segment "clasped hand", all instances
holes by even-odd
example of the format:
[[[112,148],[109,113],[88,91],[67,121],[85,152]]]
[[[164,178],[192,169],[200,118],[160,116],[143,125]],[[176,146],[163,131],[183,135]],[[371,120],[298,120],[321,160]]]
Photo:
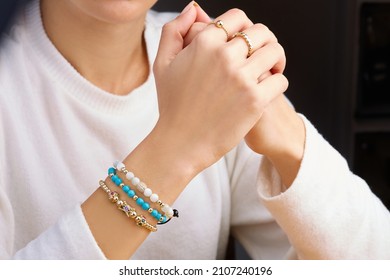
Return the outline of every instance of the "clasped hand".
[[[284,51],[274,35],[267,27],[261,24],[253,24],[242,10],[232,9],[218,17],[213,23],[204,11],[191,3],[178,17],[164,26],[158,54],[154,66],[159,105],[160,117],[155,129],[160,138],[170,139],[182,157],[187,157],[198,172],[214,163],[244,139],[255,152],[271,156],[275,153],[274,148],[284,150],[283,144],[278,144],[275,138],[287,136],[272,130],[284,119],[272,119],[280,113],[288,119],[292,117],[299,118],[291,107],[287,104],[283,95],[289,84],[283,73],[286,62]],[[267,111],[272,112],[272,116],[266,117]],[[262,122],[265,117],[266,123]],[[299,141],[303,142],[302,136]]]

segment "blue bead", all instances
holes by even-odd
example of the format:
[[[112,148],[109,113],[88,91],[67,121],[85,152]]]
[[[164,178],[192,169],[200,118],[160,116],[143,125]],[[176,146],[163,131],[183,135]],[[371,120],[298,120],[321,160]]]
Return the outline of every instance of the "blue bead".
[[[116,172],[115,168],[111,167],[108,169],[108,175],[113,174],[114,174],[115,176]]]
[[[148,210],[150,207],[150,205],[146,202],[145,201],[142,205],[142,209],[144,210]]]
[[[118,179],[120,178],[116,175],[113,175],[111,178],[112,181],[114,182]]]
[[[138,198],[136,201],[137,204],[140,205],[140,206],[144,204],[144,200],[142,198]]]
[[[127,195],[131,198],[133,198],[135,194],[135,191],[130,189],[127,193]]]
[[[126,185],[122,187],[122,190],[126,193],[128,193],[130,190],[129,186]]]
[[[117,175],[113,175],[115,176],[111,176],[113,177],[111,178],[114,183],[118,186],[122,183],[122,181]]]
[[[151,213],[152,216],[155,217],[159,214],[157,210],[153,210]]]
[[[162,216],[161,212],[160,214],[159,212],[156,217],[157,221],[158,219],[159,221]]]
[[[164,217],[163,222],[164,224],[167,220],[167,217],[166,216],[162,216]]]

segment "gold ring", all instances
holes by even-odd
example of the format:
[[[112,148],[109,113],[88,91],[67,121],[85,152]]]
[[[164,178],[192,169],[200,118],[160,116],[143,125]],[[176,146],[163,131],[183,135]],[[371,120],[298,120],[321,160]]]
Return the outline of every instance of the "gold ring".
[[[250,39],[246,33],[242,32],[238,32],[233,35],[233,38],[238,37],[240,37],[244,39],[246,43],[248,48],[248,52],[247,57],[250,57],[252,55],[253,51],[253,46]]]
[[[212,22],[208,24],[210,25],[212,24],[214,25],[218,28],[222,29],[225,33],[227,37],[227,40],[229,40],[229,34],[225,27],[224,28],[224,24],[223,21],[219,20],[215,21]]]

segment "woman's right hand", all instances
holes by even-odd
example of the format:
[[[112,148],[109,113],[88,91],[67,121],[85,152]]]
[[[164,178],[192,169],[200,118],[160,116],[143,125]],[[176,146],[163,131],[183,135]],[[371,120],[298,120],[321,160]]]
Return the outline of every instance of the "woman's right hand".
[[[154,70],[158,94],[160,117],[158,123],[150,136],[155,136],[162,140],[166,140],[174,147],[174,151],[191,163],[195,173],[199,172],[215,162],[240,142],[260,118],[266,106],[275,98],[284,92],[287,86],[287,79],[281,74],[275,74],[259,82],[262,75],[275,68],[284,68],[285,60],[282,48],[278,48],[278,44],[274,35],[263,25],[254,25],[241,10],[235,9],[228,11],[216,19],[222,21],[227,31],[232,35],[240,31],[245,31],[252,40],[255,52],[247,59],[248,48],[243,38],[238,37],[227,41],[227,37],[224,31],[213,24],[209,25],[198,33],[188,46],[184,47],[184,39],[193,23],[194,12],[190,9],[165,26],[163,32],[159,50],[154,66]]]

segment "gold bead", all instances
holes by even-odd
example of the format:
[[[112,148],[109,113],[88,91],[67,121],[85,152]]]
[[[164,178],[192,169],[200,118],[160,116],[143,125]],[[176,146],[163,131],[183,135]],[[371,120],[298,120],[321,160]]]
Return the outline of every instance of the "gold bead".
[[[132,217],[133,219],[137,217],[137,213],[135,211],[131,211],[129,214],[131,219]]]

